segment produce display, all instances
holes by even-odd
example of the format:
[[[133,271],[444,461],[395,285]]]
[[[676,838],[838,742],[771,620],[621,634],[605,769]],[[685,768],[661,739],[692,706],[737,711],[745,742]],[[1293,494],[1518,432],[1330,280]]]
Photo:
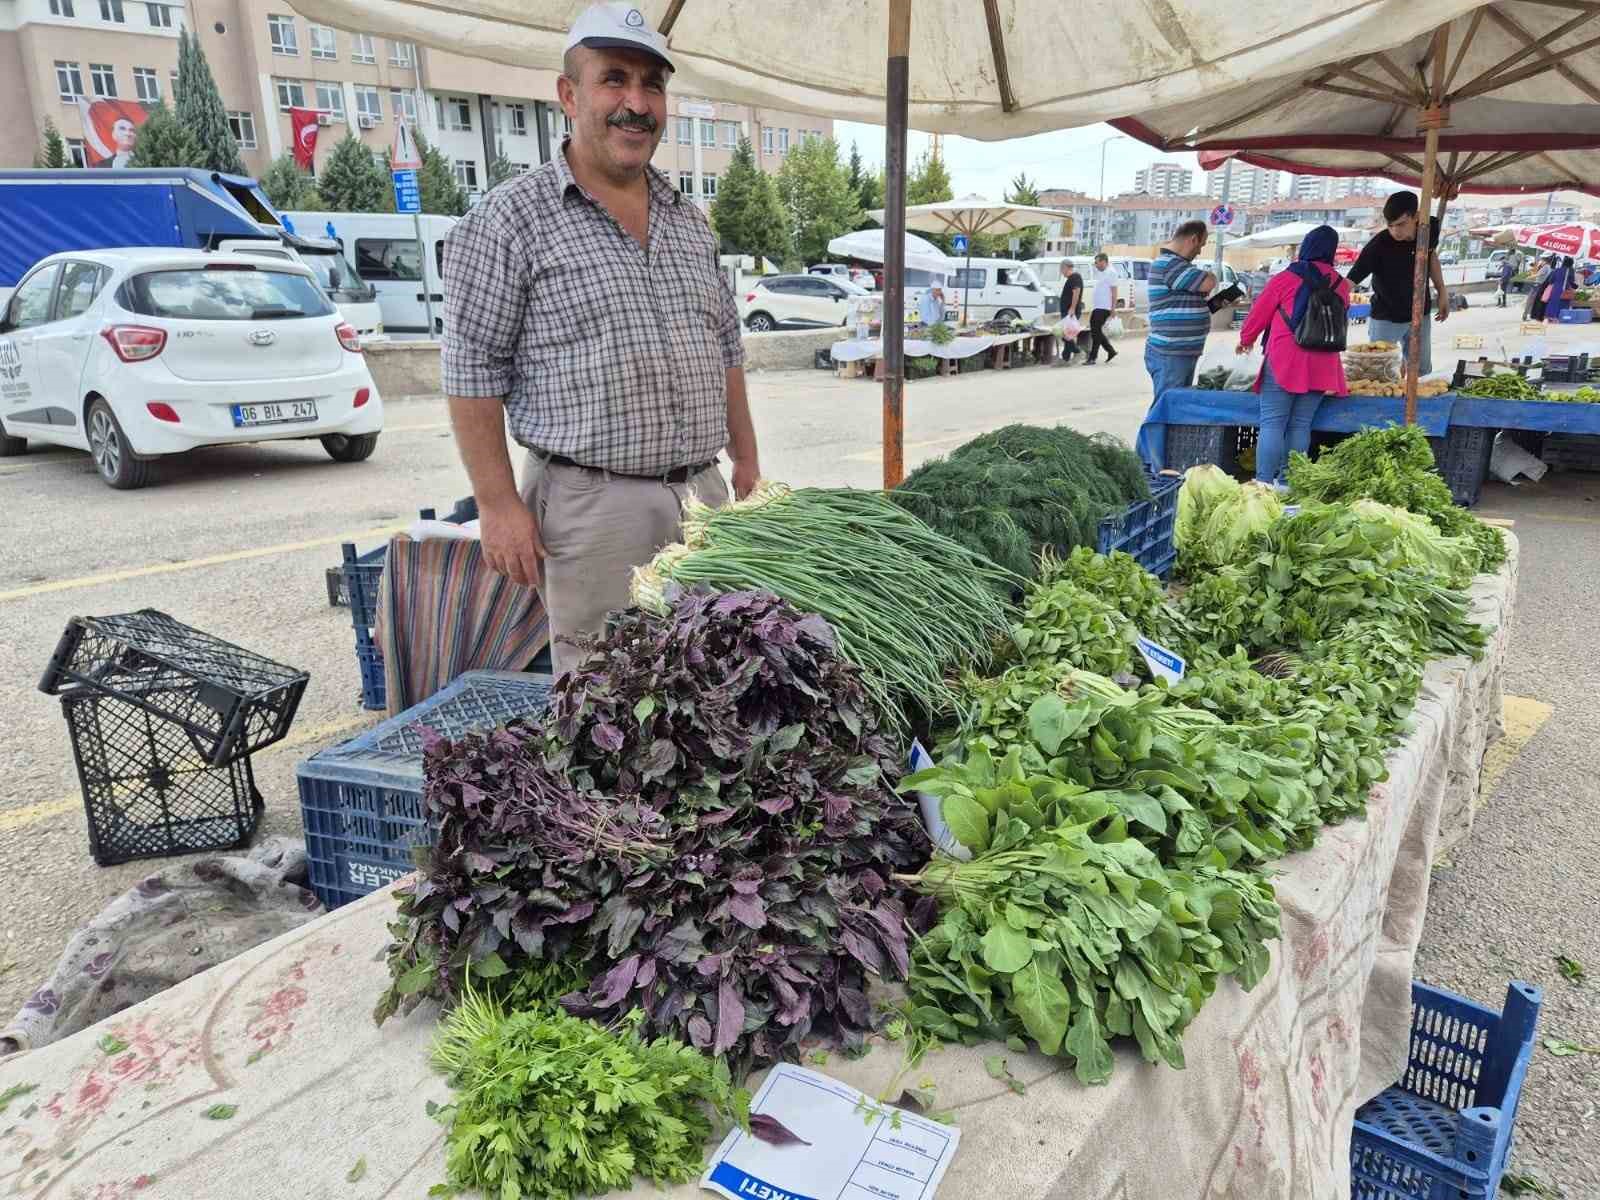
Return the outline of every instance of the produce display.
[[[907,511],[947,537],[1005,568],[1021,580],[1032,576],[1042,551],[1063,554],[1078,546],[1095,546],[1100,521],[1149,496],[1149,487],[1139,460],[1125,445],[1102,435],[1086,436],[1069,429],[1012,425],[971,440],[943,459],[932,460],[911,473],[888,497]]]
[[[1208,390],[1226,390],[1232,373],[1232,368],[1225,364],[1220,364],[1197,374],[1195,384],[1197,388]]]
[[[1536,400],[1544,398],[1539,387],[1517,372],[1499,372],[1476,379],[1459,390],[1459,395],[1510,400]]]
[[[947,323],[940,321],[929,327],[926,332],[927,339],[936,345],[945,345],[953,341],[955,336],[954,332]]]
[[[1369,343],[1350,345],[1343,353],[1343,363],[1347,381],[1352,392],[1371,395],[1367,385],[1377,383],[1398,383],[1401,379],[1402,354],[1398,343],[1386,341],[1374,341]]]
[[[1600,390],[1588,385],[1584,385],[1575,389],[1551,391],[1541,394],[1540,399],[1547,401],[1574,403],[1600,403]]]
[[[1358,385],[1351,383],[1352,394],[1380,397],[1404,397],[1406,393],[1405,385],[1400,382],[1380,382],[1364,381]],[[1417,392],[1418,398],[1429,398],[1445,395],[1451,390],[1448,382],[1442,379],[1418,380]]]

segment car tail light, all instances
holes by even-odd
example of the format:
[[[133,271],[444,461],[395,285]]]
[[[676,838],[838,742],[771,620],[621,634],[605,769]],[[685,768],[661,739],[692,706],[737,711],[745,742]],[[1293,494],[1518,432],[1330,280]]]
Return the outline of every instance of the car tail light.
[[[167,333],[164,329],[134,325],[114,325],[102,330],[102,335],[115,352],[121,361],[130,363],[144,361],[155,357],[161,353],[167,340]]]
[[[745,301],[748,303],[754,302],[756,298],[756,292],[749,292],[745,297]]]
[[[147,409],[152,416],[159,420],[174,423],[180,423],[180,418],[177,412],[168,404],[164,402],[147,402]]]
[[[348,323],[340,323],[336,328],[336,335],[342,348],[353,353],[361,352],[360,336],[353,326]]]
[[[353,408],[359,408],[365,405],[370,399],[370,389],[363,387],[356,392],[353,403]]]

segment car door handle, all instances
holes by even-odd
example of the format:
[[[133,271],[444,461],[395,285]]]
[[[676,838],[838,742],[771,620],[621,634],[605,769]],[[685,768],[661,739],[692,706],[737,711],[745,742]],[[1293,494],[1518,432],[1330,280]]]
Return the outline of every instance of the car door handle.
[[[87,340],[92,336],[87,332],[81,332],[71,335],[72,340],[80,342]]]
[[[432,301],[438,303],[442,303],[444,298],[442,293],[433,293],[431,296]],[[418,292],[415,297],[417,301],[422,301],[431,297],[424,297],[424,293]]]

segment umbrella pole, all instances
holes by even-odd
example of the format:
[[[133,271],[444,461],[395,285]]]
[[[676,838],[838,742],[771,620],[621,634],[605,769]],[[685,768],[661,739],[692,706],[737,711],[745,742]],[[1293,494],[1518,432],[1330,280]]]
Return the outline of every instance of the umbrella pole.
[[[886,490],[897,486],[904,478],[904,328],[905,306],[906,162],[908,107],[909,43],[911,0],[889,0],[886,98],[884,306],[882,325],[883,359],[885,370],[883,401],[883,485]]]
[[[1413,298],[1405,381],[1405,424],[1416,424],[1422,323],[1426,318],[1424,309],[1431,254],[1430,219],[1437,166],[1439,131],[1448,121],[1448,110],[1436,104],[1421,111],[1418,124],[1425,130],[1425,151],[1418,210],[1418,223],[1413,273]]]
[[[968,320],[968,302],[970,291],[970,264],[972,255],[971,250],[971,240],[973,235],[969,234],[967,244],[966,267],[963,279],[963,302],[961,323],[964,327]]]

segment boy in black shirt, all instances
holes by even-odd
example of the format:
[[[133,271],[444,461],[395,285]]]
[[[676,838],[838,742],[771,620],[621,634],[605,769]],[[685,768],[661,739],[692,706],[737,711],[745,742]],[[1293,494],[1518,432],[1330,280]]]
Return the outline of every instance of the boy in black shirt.
[[[1369,341],[1394,341],[1400,344],[1405,355],[1409,356],[1409,334],[1414,291],[1414,271],[1418,217],[1418,196],[1407,190],[1390,195],[1384,205],[1385,228],[1366,244],[1347,276],[1353,286],[1372,278],[1372,303],[1368,327]],[[1449,316],[1450,304],[1436,250],[1440,230],[1438,218],[1430,218],[1429,260],[1428,271],[1438,303],[1435,320],[1442,323]],[[1424,319],[1420,332],[1419,376],[1431,373],[1430,324]],[[1433,301],[1425,291],[1423,310],[1425,319]]]

